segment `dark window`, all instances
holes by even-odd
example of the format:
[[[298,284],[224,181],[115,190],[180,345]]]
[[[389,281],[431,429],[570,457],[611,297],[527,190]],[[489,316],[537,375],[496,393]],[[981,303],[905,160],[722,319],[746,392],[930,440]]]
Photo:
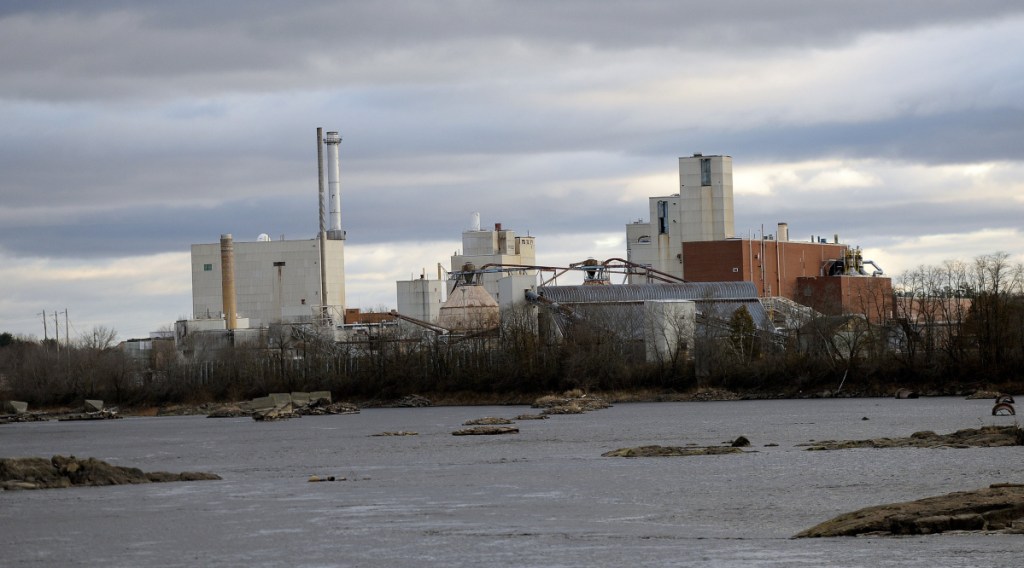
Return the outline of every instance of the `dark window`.
[[[700,160],[701,174],[701,186],[711,186],[711,160],[708,158],[703,158]]]
[[[212,271],[213,267],[213,265],[211,264],[204,264],[203,269],[205,271]]]
[[[278,267],[283,267],[287,264],[283,261],[278,261],[273,263],[273,266]]]
[[[657,201],[658,229],[659,234],[668,234],[667,201]]]

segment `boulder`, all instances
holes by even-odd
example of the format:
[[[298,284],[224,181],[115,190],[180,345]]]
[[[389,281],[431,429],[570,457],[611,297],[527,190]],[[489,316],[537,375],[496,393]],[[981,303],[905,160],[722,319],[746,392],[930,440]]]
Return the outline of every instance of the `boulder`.
[[[28,402],[6,400],[4,401],[0,401],[0,413],[14,415],[27,413],[28,409]]]

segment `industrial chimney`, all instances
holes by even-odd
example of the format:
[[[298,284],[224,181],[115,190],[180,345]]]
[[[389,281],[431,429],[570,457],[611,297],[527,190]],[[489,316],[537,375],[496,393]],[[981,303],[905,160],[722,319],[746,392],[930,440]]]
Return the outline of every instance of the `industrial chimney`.
[[[234,270],[233,239],[231,234],[222,234],[220,239],[221,253],[222,291],[223,311],[225,316],[226,328],[233,331],[237,327],[236,304],[236,298],[234,278]]]
[[[326,132],[324,141],[328,150],[328,176],[330,227],[328,231],[328,238],[334,240],[345,240],[345,234],[341,227],[340,179],[339,147],[342,139],[337,131]]]

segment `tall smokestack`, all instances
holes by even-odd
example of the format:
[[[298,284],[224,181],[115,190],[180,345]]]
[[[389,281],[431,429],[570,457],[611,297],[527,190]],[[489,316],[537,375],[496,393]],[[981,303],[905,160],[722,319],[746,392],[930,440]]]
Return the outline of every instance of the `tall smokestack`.
[[[320,260],[320,283],[321,291],[320,314],[321,322],[326,322],[328,314],[326,259],[326,247],[327,233],[324,200],[325,188],[323,154],[323,129],[319,126],[316,131],[318,171],[318,183],[319,223],[318,244]]]
[[[341,140],[339,133],[335,131],[331,131],[326,134],[324,141],[327,146],[328,154],[328,183],[330,206],[330,228],[328,232],[328,237],[335,240],[344,239],[345,235],[341,227],[340,180],[339,148]]]
[[[234,272],[233,239],[231,234],[222,234],[220,239],[221,251],[222,289],[223,310],[225,315],[226,326],[228,330],[234,330],[237,326],[235,285],[234,280]]]

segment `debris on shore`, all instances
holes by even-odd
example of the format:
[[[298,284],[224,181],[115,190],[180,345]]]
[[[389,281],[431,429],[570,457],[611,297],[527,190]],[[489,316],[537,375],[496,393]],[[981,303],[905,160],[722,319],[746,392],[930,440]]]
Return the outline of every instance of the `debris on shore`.
[[[67,457],[56,455],[49,459],[36,457],[22,458],[0,458],[0,490],[65,488],[76,486],[98,486],[180,481],[221,480],[220,476],[214,474],[198,472],[171,473],[165,472],[144,472],[136,468],[116,466],[94,458],[79,459],[72,456]]]
[[[739,447],[729,446],[687,446],[686,447],[651,445],[619,449],[603,453],[601,457],[624,457],[628,458],[645,457],[686,457],[693,456],[734,454],[747,453]]]
[[[511,426],[485,426],[475,426],[468,428],[455,431],[451,434],[457,436],[476,435],[490,435],[513,434],[519,433],[519,429]]]
[[[78,411],[58,417],[59,421],[97,420],[120,419],[123,418],[119,413],[117,408],[107,408],[102,400],[93,400],[87,399],[82,402]]]
[[[976,429],[965,429],[943,435],[930,431],[917,432],[906,438],[881,438],[862,440],[837,441],[831,440],[810,442],[796,445],[800,447],[807,447],[807,451],[835,450],[857,448],[902,448],[906,447],[925,448],[958,448],[981,447],[998,447],[1024,445],[1024,431],[1018,425],[1009,426],[986,426]]]
[[[365,402],[361,406],[365,408],[411,408],[428,407],[433,406],[433,402],[425,397],[418,395],[408,395],[401,398],[392,400],[373,400]]]
[[[542,420],[549,419],[549,416],[545,414],[520,414],[515,417],[515,420],[525,421],[526,420]]]
[[[393,437],[410,436],[414,436],[418,435],[418,432],[410,431],[387,431],[369,435],[375,437]]]
[[[935,534],[950,531],[982,531],[1024,534],[1024,484],[994,484],[989,487],[972,491],[958,492],[913,501],[869,507],[841,515],[797,534],[792,538],[812,538],[861,535],[890,536]]]

